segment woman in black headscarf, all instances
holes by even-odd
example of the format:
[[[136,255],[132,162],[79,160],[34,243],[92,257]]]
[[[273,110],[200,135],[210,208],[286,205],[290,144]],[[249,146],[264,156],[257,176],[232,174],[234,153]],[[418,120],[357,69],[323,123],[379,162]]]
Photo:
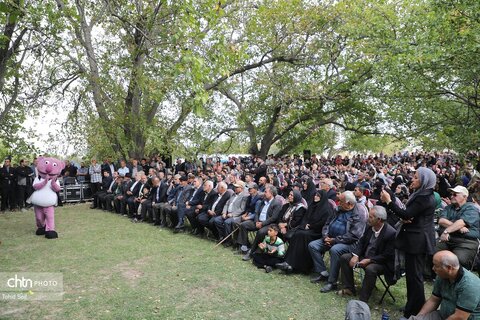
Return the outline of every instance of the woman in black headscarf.
[[[302,196],[299,190],[291,190],[288,196],[288,202],[284,205],[280,214],[280,221],[278,225],[280,229],[279,236],[285,241],[289,241],[292,236],[300,225],[303,220],[306,210],[306,208],[302,201]]]
[[[279,194],[285,199],[287,199],[292,189],[292,187],[291,180],[287,177],[283,182],[281,188],[280,186],[280,190]]]
[[[407,290],[407,300],[404,312],[404,317],[408,318],[413,315],[417,315],[425,302],[423,275],[426,255],[433,255],[435,248],[434,214],[436,206],[433,190],[436,183],[436,174],[431,170],[421,166],[416,172],[412,180],[410,187],[415,190],[408,199],[405,209],[398,207],[392,199],[389,193],[382,191],[381,196],[381,200],[387,204],[387,208],[390,210],[403,221],[403,225],[401,226],[396,238],[395,244],[398,249],[405,252],[405,266]]]
[[[323,190],[315,191],[314,200],[308,208],[303,220],[300,226],[293,235],[290,240],[284,263],[277,265],[278,268],[288,272],[295,271],[303,273],[309,273],[313,265],[313,262],[308,249],[308,245],[311,241],[316,240],[322,237],[322,229],[327,220],[333,213],[333,209],[328,200],[327,193]]]
[[[316,192],[316,188],[315,183],[314,183],[312,178],[308,176],[304,176],[303,178],[302,176],[302,184],[303,188],[301,192],[302,196],[306,201],[307,202],[307,206],[309,206],[312,204],[315,192]]]

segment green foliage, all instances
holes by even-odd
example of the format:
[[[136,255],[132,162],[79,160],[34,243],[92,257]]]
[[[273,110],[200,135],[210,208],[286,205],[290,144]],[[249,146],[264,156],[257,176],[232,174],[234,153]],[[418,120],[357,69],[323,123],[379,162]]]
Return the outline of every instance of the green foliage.
[[[353,152],[364,153],[378,153],[382,152],[385,154],[392,154],[406,147],[407,143],[404,141],[400,141],[396,140],[393,136],[385,135],[361,135],[352,133],[347,135],[345,145],[346,150]]]
[[[346,135],[346,147],[365,150],[379,149],[370,139],[389,144],[388,136],[360,137],[365,134],[391,134],[400,142],[410,141],[427,149],[450,148],[461,152],[480,146],[480,108],[479,103],[480,5],[478,1],[408,0],[389,2],[375,0],[324,2],[298,0],[240,1],[195,0],[162,2],[120,0],[60,2],[48,0],[39,2],[3,1],[0,7],[0,22],[16,22],[15,37],[26,27],[31,33],[26,66],[17,54],[8,64],[4,93],[10,97],[15,96],[15,79],[19,77],[22,94],[16,99],[13,118],[1,119],[2,133],[18,131],[23,118],[33,115],[40,105],[48,104],[70,110],[68,134],[76,149],[89,155],[127,157],[159,152],[190,155],[231,148],[264,156],[274,149],[278,154],[296,152],[304,148],[318,150],[331,149],[338,144],[337,135]],[[1,35],[0,44],[14,40]]]

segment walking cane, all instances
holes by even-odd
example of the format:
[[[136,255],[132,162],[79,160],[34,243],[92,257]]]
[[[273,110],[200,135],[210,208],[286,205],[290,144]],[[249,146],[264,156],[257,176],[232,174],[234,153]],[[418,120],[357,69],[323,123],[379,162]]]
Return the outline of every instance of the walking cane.
[[[219,246],[221,244],[235,233],[239,228],[240,227],[236,227],[234,230],[221,241],[214,246],[215,247]]]

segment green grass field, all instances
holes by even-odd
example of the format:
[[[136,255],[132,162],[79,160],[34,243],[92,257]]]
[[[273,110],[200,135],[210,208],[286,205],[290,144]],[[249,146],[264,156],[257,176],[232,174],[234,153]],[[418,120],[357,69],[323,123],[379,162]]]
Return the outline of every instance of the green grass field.
[[[133,224],[126,218],[107,212],[89,209],[87,204],[56,208],[56,224],[60,239],[50,240],[35,235],[35,221],[33,211],[0,214],[0,272],[59,272],[63,274],[64,296],[62,301],[24,301],[0,300],[0,319],[268,319],[344,319],[345,307],[348,299],[330,293],[324,294],[319,291],[320,285],[310,284],[308,275],[285,275],[277,271],[268,274],[243,260],[230,249],[215,246],[214,242],[187,234],[177,234],[146,224]],[[389,311],[392,319],[400,318],[399,310],[405,298],[404,279],[391,289],[398,300],[395,304],[388,297],[382,306],[377,306],[381,291],[376,289],[370,303],[374,319],[380,319],[383,307]]]

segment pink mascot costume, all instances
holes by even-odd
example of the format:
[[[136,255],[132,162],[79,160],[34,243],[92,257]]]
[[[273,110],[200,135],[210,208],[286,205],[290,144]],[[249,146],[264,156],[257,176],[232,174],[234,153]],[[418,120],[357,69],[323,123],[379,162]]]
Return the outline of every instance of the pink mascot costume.
[[[43,158],[38,158],[37,170],[39,176],[35,178],[33,185],[34,191],[31,197],[31,202],[34,206],[34,210],[36,218],[36,222],[37,228],[36,235],[44,235],[48,239],[58,238],[58,234],[55,230],[54,213],[54,207],[57,203],[57,194],[61,189],[59,184],[57,181],[57,177],[61,172],[65,166],[63,162],[54,158]]]

